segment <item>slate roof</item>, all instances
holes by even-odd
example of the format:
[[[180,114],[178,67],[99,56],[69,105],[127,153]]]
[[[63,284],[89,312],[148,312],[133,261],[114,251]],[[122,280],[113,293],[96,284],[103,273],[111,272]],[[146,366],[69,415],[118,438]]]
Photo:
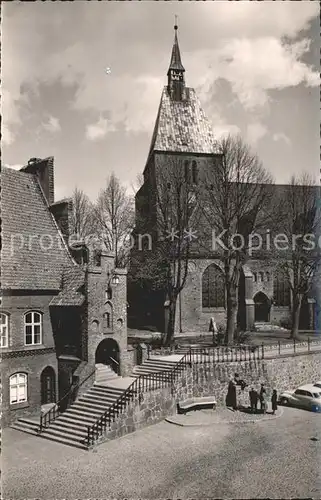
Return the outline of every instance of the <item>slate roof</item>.
[[[185,72],[185,70],[182,64],[181,59],[177,36],[177,28],[175,25],[175,35],[170,64],[168,72],[169,71],[173,69],[174,70],[179,70]]]
[[[214,137],[210,122],[205,115],[194,89],[190,88],[186,88],[186,99],[179,101],[172,100],[168,92],[167,87],[164,87],[161,99],[153,134],[149,155],[154,151],[165,152],[170,152],[203,153],[208,154],[219,153],[217,144]]]
[[[2,195],[2,230],[1,273],[1,289],[60,290],[62,282],[62,270],[66,267],[72,267],[76,265],[72,259],[63,241],[53,216],[50,212],[46,201],[36,178],[31,174],[3,167],[1,175]]]

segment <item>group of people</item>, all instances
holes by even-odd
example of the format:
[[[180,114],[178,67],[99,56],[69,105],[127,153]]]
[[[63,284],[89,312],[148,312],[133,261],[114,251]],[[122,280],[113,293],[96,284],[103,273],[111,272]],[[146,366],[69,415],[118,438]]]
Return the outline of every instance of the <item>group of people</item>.
[[[264,384],[261,384],[260,392],[259,393],[255,390],[252,387],[249,393],[251,412],[256,414],[257,410],[258,402],[260,402],[260,410],[264,413],[265,413],[267,409],[266,394],[266,390]],[[276,409],[277,411],[277,391],[274,389],[272,393],[271,401],[272,409],[272,413],[274,416]]]
[[[259,392],[252,388],[249,392],[250,404],[251,412],[256,413],[258,409],[258,403],[260,403],[260,409],[264,414],[267,410],[266,391],[264,384],[262,382],[261,387]],[[243,391],[246,385],[243,381],[239,381],[237,375],[234,380],[230,380],[228,387],[228,390],[226,398],[226,406],[233,408],[234,411],[237,410],[237,395],[236,386],[240,385]],[[272,393],[271,401],[272,409],[272,414],[274,415],[277,409],[277,391],[274,389]]]

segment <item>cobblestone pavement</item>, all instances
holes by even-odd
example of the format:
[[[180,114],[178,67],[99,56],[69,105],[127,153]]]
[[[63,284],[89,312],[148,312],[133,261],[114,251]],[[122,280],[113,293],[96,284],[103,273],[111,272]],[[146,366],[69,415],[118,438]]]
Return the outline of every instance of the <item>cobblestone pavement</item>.
[[[166,419],[167,422],[181,426],[208,426],[220,424],[226,425],[227,424],[235,424],[254,423],[279,418],[283,413],[283,408],[279,407],[274,416],[271,412],[264,414],[253,414],[242,411],[234,411],[227,408],[219,408],[215,410],[208,410],[192,411],[184,415],[175,415]]]
[[[207,427],[180,427],[164,422],[102,445],[94,453],[67,447],[10,429],[5,429],[3,439],[3,499],[15,499],[37,498],[43,500],[59,499],[144,498],[152,500],[158,498],[304,498],[321,498],[320,470],[321,442],[310,438],[321,438],[321,415],[290,408],[284,408],[284,414],[279,418],[265,421],[258,425],[223,425]]]

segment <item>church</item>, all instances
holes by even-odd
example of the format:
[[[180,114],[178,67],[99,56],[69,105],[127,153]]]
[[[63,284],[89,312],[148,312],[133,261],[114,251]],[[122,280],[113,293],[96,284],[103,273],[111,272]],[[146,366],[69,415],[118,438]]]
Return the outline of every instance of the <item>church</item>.
[[[220,161],[218,146],[211,125],[204,112],[194,89],[185,85],[185,69],[182,63],[177,34],[178,27],[174,25],[175,33],[170,63],[167,74],[167,84],[163,89],[155,125],[145,167],[143,172],[144,183],[136,194],[136,234],[149,234],[156,242],[157,213],[155,192],[157,184],[161,182],[161,174],[170,162],[185,170],[185,177],[192,186],[214,174],[213,182],[215,182],[215,162]],[[222,263],[210,251],[198,247],[190,257],[188,264],[188,274],[185,286],[179,295],[176,309],[175,332],[208,332],[211,318],[215,318],[217,325],[224,329],[226,322],[226,299]],[[239,306],[240,328],[244,330],[252,330],[258,321],[288,327],[291,319],[291,293],[289,284],[285,278],[276,272],[271,262],[253,258],[243,266],[239,287]],[[152,327],[159,331],[165,332],[168,316],[168,301],[165,293],[161,290],[147,289],[142,287],[137,290],[129,275],[130,325],[137,328]],[[316,328],[316,301],[313,295],[304,297],[301,310],[300,329],[309,330]],[[133,249],[131,262],[133,273],[136,267],[144,266],[144,258],[137,249]],[[282,194],[286,186],[273,185],[277,204],[282,198]],[[144,255],[148,255],[148,250],[144,249]]]

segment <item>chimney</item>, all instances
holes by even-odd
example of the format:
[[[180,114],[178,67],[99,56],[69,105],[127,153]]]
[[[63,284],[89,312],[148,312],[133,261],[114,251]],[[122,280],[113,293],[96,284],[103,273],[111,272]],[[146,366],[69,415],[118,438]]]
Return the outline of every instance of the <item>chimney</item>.
[[[36,158],[31,158],[26,166],[20,169],[21,171],[32,174],[36,175],[39,183],[40,184],[45,196],[48,203],[50,206],[54,201],[54,157],[49,157],[44,159]]]

